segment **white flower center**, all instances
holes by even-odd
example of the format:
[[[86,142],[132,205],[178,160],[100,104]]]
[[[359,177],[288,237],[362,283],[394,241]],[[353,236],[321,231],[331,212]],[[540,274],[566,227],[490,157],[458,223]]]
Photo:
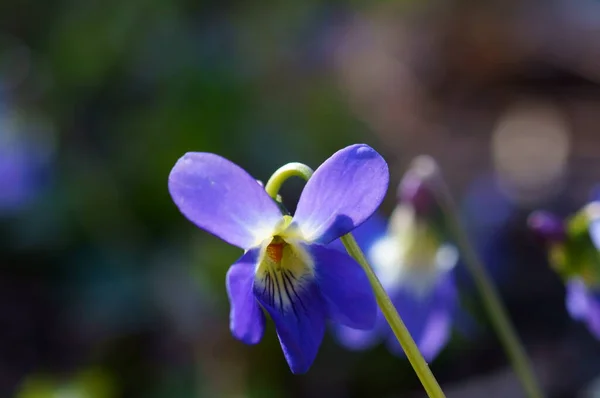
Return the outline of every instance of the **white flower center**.
[[[369,258],[383,286],[389,291],[396,289],[408,289],[417,297],[426,297],[432,290],[441,276],[455,266],[458,258],[458,252],[454,246],[446,244],[440,245],[438,241],[425,223],[420,223],[410,207],[400,206],[392,216],[388,233],[374,243],[366,253]]]

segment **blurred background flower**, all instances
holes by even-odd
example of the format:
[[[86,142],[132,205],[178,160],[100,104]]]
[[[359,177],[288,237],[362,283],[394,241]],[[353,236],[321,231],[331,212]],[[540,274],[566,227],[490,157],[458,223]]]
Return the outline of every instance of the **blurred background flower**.
[[[454,268],[458,260],[458,251],[453,245],[446,242],[443,233],[443,226],[435,223],[436,217],[439,221],[440,208],[436,205],[434,195],[423,183],[409,172],[400,184],[398,202],[387,223],[376,215],[353,232],[358,242],[426,361],[431,362],[445,346],[450,338],[453,318],[458,309],[458,297],[454,281]],[[340,342],[351,349],[365,349],[383,339],[393,353],[403,356],[403,351],[380,311],[376,329],[369,331],[356,330],[345,326],[335,326],[335,333]]]

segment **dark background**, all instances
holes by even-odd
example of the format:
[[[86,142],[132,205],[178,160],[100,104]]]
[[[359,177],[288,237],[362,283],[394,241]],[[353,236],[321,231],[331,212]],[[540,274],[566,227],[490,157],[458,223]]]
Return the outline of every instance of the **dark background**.
[[[295,160],[315,167],[337,149],[356,142],[369,143],[389,161],[393,184],[380,212],[388,216],[394,205],[394,188],[413,157],[424,152],[436,157],[459,203],[474,241],[495,279],[547,393],[552,397],[595,397],[593,383],[600,370],[600,344],[565,312],[563,284],[547,265],[544,250],[526,229],[526,216],[535,208],[546,208],[565,216],[583,206],[600,174],[600,89],[600,1],[337,1],[329,2],[285,0],[278,2],[151,0],[2,1],[0,5],[0,397],[30,398],[207,397],[423,397],[422,389],[406,360],[392,356],[382,347],[363,353],[346,352],[328,335],[308,375],[291,375],[271,326],[261,344],[247,347],[230,336],[224,276],[240,252],[196,228],[178,212],[167,192],[167,175],[177,159],[188,151],[214,152],[231,159],[263,181],[280,165]],[[462,301],[468,314],[457,320],[456,336],[431,367],[450,397],[521,397],[521,390],[489,325],[468,276],[459,268]],[[284,202],[293,210],[302,184],[292,180],[283,187]]]

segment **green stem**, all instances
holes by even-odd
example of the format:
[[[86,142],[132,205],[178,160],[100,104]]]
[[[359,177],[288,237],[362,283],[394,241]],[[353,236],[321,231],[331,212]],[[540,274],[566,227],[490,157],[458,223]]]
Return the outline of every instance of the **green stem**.
[[[490,317],[493,326],[508,356],[517,375],[520,379],[524,389],[530,398],[540,398],[544,396],[541,389],[537,383],[531,364],[523,347],[510,321],[506,311],[500,300],[499,295],[488,274],[485,267],[474,249],[458,216],[458,210],[449,189],[442,176],[434,160],[429,157],[421,157],[414,161],[413,170],[421,175],[435,195],[444,213],[448,227],[454,236],[466,266],[469,270],[482,297],[483,304]]]
[[[379,306],[387,321],[399,342],[423,386],[430,398],[445,398],[445,395],[431,371],[390,299],[351,233],[340,238],[349,254],[356,259],[366,273]],[[313,172],[311,168],[301,163],[289,163],[278,169],[267,182],[265,189],[270,196],[275,199],[283,183],[290,177],[300,177],[307,181],[312,176]]]
[[[434,398],[443,398],[445,396],[441,388],[426,362],[393,304],[367,260],[351,233],[340,238],[349,254],[357,260],[367,275],[377,300],[379,306],[394,334],[399,342],[429,397]]]
[[[294,163],[289,163],[279,168],[270,178],[265,186],[265,192],[275,200],[281,187],[286,180],[292,177],[300,177],[307,181],[313,175],[313,170],[309,167],[301,163],[292,162]]]

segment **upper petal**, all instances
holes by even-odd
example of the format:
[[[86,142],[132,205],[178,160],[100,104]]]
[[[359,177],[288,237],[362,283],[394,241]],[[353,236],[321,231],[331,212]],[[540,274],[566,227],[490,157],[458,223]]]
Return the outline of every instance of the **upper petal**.
[[[230,303],[230,328],[233,336],[247,344],[255,344],[259,342],[264,334],[265,322],[265,317],[253,293],[254,271],[257,258],[258,250],[252,250],[245,253],[236,263],[232,265],[227,273],[226,280],[226,288]]]
[[[311,245],[309,249],[315,263],[315,271],[319,288],[324,299],[329,317],[334,321],[356,329],[370,329],[374,327],[377,314],[377,303],[368,279],[364,271],[358,263],[346,253],[319,245]]]
[[[190,152],[181,157],[171,171],[169,178],[169,191],[176,205],[187,218],[199,227],[235,246],[247,249],[255,246],[267,236],[282,218],[279,208],[254,178],[239,166],[220,156],[210,153],[200,153]]]
[[[296,374],[305,373],[313,363],[324,336],[325,324],[325,316],[322,309],[323,303],[317,286],[310,276],[303,277],[298,275],[282,274],[263,280],[255,280],[254,291],[257,299],[273,319],[283,352],[292,372]]]
[[[328,243],[337,238],[344,235],[361,224],[371,216],[380,204],[384,197],[388,187],[389,177],[388,167],[384,159],[372,148],[363,144],[357,144],[345,148],[335,153],[321,165],[307,183],[302,193],[293,219],[295,224],[299,227],[305,239],[319,243]]]

